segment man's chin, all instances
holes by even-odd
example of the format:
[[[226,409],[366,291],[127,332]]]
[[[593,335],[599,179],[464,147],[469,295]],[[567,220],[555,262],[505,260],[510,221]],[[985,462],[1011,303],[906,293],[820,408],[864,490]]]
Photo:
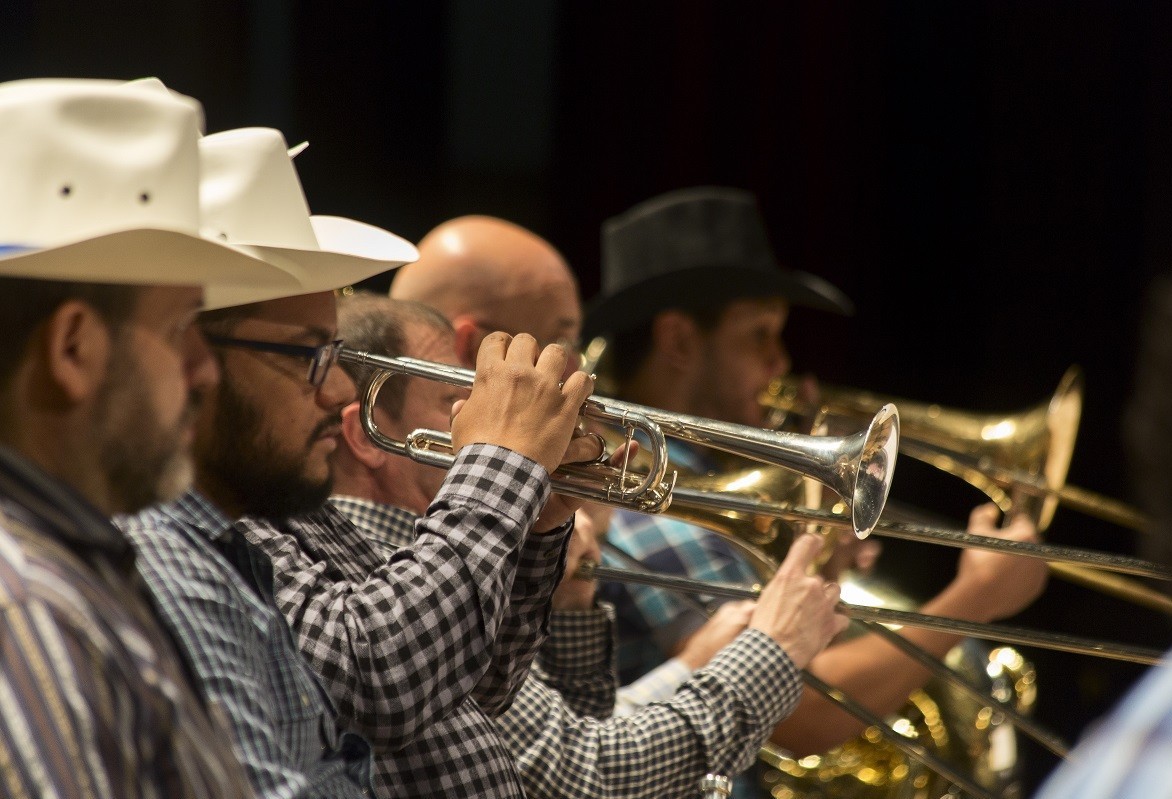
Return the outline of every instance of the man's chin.
[[[156,483],[156,490],[157,502],[162,503],[173,501],[191,488],[194,478],[194,469],[191,457],[178,458],[167,465],[160,475]]]

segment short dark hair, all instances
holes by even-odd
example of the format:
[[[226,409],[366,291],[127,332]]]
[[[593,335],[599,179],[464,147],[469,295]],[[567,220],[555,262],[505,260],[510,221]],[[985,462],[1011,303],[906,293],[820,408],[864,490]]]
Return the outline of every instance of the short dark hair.
[[[133,285],[96,284],[11,277],[0,277],[0,390],[7,388],[36,328],[52,315],[63,303],[73,300],[84,302],[95,310],[117,335],[132,316],[136,308],[141,287]]]
[[[339,338],[343,339],[348,349],[359,350],[386,357],[400,357],[405,353],[407,345],[406,327],[412,323],[424,325],[442,333],[455,334],[450,321],[438,310],[421,302],[393,299],[385,295],[364,291],[359,291],[338,298],[338,320]],[[378,405],[395,419],[400,417],[404,401],[408,377],[394,374],[384,384],[378,395]],[[358,389],[358,397],[363,397],[375,375],[375,370],[347,363],[343,365]]]
[[[1146,557],[1172,567],[1172,276],[1163,276],[1151,283],[1142,316],[1133,390],[1125,409],[1123,427],[1133,490],[1137,501],[1150,518],[1150,528],[1142,540],[1141,547]],[[1172,591],[1172,584],[1164,581],[1165,590]]]
[[[607,372],[607,376],[621,386],[633,377],[643,365],[650,351],[654,317],[633,327],[623,330],[612,336],[608,342],[604,357],[600,364],[600,370]],[[689,306],[666,309],[681,312],[692,318],[702,331],[709,332],[717,326],[725,310],[732,300],[713,306]]]
[[[240,322],[253,316],[258,310],[259,302],[245,305],[235,306],[202,312],[199,316],[198,323],[201,330],[207,335],[230,335]]]

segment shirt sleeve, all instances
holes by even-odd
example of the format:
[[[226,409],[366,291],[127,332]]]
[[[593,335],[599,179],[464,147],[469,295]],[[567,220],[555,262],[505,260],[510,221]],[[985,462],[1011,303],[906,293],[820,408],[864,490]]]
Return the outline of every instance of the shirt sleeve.
[[[1172,651],[1169,651],[1159,665],[1152,667],[1109,714],[1098,720],[1065,760],[1052,772],[1036,794],[1037,799],[1098,799],[1105,796],[1114,799],[1172,799],[1172,781],[1169,777],[1169,763],[1172,759]]]
[[[462,448],[427,514],[417,522],[415,543],[397,550],[386,562],[360,580],[350,579],[333,564],[316,561],[305,554],[292,534],[272,536],[263,547],[282,576],[275,594],[279,606],[296,631],[302,651],[325,683],[345,724],[368,738],[376,749],[393,751],[409,744],[423,730],[443,718],[468,697],[489,668],[496,637],[511,594],[522,545],[550,493],[549,475],[540,465],[512,451],[497,446],[473,445]]]
[[[680,686],[686,682],[695,672],[680,659],[673,658],[631,683],[618,689],[614,711],[615,715],[631,715],[648,704],[670,700]]]
[[[570,710],[578,715],[605,718],[613,713],[617,683],[613,649],[614,631],[613,607],[603,603],[588,611],[562,611],[552,613],[548,637],[539,652],[530,675],[557,692]]]
[[[528,674],[535,655],[548,633],[552,594],[564,574],[567,546],[573,530],[573,518],[560,528],[538,535],[530,535],[521,548],[519,562],[506,612],[493,644],[489,667],[473,693],[474,698],[487,715],[497,715],[508,707]]]
[[[749,629],[684,684],[670,702],[650,705],[634,715],[603,720],[575,715],[552,689],[533,679],[526,682],[510,710],[499,719],[499,727],[518,763],[527,794],[558,799],[675,799],[694,799],[702,776],[711,772],[732,776],[748,769],[776,723],[793,711],[802,692],[799,671],[775,642],[760,631]]]

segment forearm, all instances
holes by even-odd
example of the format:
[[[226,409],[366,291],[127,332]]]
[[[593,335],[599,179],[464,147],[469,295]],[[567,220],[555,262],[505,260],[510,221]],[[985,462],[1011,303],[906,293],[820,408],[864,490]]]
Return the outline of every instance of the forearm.
[[[427,515],[418,521],[416,543],[395,552],[385,564],[358,580],[340,579],[334,568],[309,560],[293,542],[271,541],[268,549],[276,571],[285,573],[276,599],[298,636],[301,649],[326,685],[345,722],[380,749],[398,749],[465,700],[489,667],[492,647],[511,592],[520,546],[549,493],[548,475],[537,464],[499,447],[475,446],[463,448]]]
[[[877,634],[868,632],[853,639],[832,645],[815,657],[808,667],[811,673],[840,690],[875,715],[882,717],[895,712],[907,702],[909,696],[928,682],[933,673]],[[840,744],[861,732],[866,724],[817,692],[807,688],[797,710],[777,728],[771,738],[773,742],[800,756],[820,753]],[[920,609],[921,613],[953,618],[970,618],[977,613],[975,597],[968,596],[964,586],[952,585]],[[898,634],[939,661],[963,639],[958,634],[905,626]]]
[[[579,715],[600,718],[610,717],[614,709],[617,684],[613,646],[613,608],[604,603],[594,609],[583,611],[560,611],[552,614],[549,637],[539,651],[530,676],[556,691],[571,711]]]
[[[617,693],[614,714],[621,716],[630,715],[639,711],[642,707],[655,702],[670,701],[680,686],[693,676],[694,670],[679,658],[672,658],[634,682],[620,688]]]
[[[566,549],[573,528],[572,520],[559,529],[538,535],[530,534],[520,549],[518,565],[504,618],[492,643],[489,665],[472,695],[485,712],[491,716],[504,711],[518,691],[549,631],[551,595],[564,574]]]
[[[553,692],[528,691],[528,684],[499,725],[518,762],[527,792],[536,797],[623,797],[627,799],[657,799],[695,796],[700,779],[707,773],[737,774],[751,765],[770,728],[797,703],[800,686],[797,670],[773,640],[757,631],[747,631],[683,686],[670,703],[653,705],[632,716],[602,720],[575,716]]]

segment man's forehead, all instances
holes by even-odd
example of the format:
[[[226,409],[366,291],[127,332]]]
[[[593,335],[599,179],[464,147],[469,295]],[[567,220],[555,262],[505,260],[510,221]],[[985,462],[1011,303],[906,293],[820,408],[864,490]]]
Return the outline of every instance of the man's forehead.
[[[332,339],[336,336],[337,320],[335,299],[331,293],[320,293],[267,301],[255,304],[241,322],[250,326],[279,329],[291,336],[318,339],[324,341]]]

